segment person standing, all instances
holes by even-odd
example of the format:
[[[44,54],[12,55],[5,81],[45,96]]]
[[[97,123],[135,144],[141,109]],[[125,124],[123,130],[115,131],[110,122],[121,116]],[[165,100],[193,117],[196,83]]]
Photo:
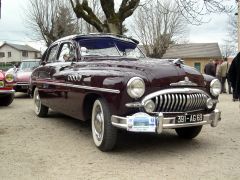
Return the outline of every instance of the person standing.
[[[216,76],[216,72],[215,61],[214,60],[210,60],[210,62],[209,63],[205,65],[204,69],[204,73],[215,77]]]
[[[220,64],[218,70],[217,68],[217,72],[216,74],[220,81],[222,86],[222,92],[220,93],[226,93],[226,89],[225,84],[226,80],[229,67],[229,65],[227,61],[227,58],[225,58],[223,63]]]
[[[230,82],[233,89],[233,101],[236,101],[240,99],[240,51],[235,58],[233,60],[230,66],[228,73],[228,78]]]

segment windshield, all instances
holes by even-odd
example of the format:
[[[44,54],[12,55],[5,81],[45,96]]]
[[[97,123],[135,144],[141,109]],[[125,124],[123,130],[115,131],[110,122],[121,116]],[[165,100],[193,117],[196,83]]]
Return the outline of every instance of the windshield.
[[[79,44],[81,48],[81,55],[84,56],[116,56],[123,57],[140,58],[145,57],[143,53],[138,48],[136,43],[115,38],[107,37],[102,37],[100,38],[91,38],[81,39],[79,40]]]
[[[19,69],[23,71],[28,71],[32,70],[37,67],[39,66],[39,61],[24,61],[22,62],[21,63]]]

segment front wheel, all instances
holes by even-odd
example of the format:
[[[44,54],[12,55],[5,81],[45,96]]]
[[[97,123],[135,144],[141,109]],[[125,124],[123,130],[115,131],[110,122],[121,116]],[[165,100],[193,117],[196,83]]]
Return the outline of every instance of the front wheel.
[[[4,95],[4,96],[0,98],[0,106],[7,106],[11,104],[13,102],[14,98],[14,94],[6,94],[8,95]]]
[[[40,117],[46,117],[48,113],[48,109],[50,109],[46,106],[42,105],[38,90],[38,88],[35,88],[34,93],[33,100],[34,98],[34,107],[36,115]]]
[[[111,125],[111,115],[110,110],[105,100],[101,98],[99,98],[94,102],[92,110],[92,117],[91,121],[92,125],[92,134],[95,145],[102,151],[108,151],[113,149],[116,143],[117,137],[117,129]]]
[[[175,129],[175,130],[179,137],[186,139],[192,139],[194,138],[201,132],[202,126],[194,126],[196,127],[191,127],[179,128]]]

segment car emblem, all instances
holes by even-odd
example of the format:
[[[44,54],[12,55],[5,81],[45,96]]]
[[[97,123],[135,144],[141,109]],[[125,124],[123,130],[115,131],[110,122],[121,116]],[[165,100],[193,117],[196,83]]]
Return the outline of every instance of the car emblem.
[[[183,81],[180,81],[175,83],[171,83],[170,86],[197,86],[197,84],[190,81],[188,77],[185,77]]]
[[[82,77],[82,76],[78,74],[76,75],[68,75],[67,80],[69,81],[73,81],[78,82],[76,81],[81,81]]]

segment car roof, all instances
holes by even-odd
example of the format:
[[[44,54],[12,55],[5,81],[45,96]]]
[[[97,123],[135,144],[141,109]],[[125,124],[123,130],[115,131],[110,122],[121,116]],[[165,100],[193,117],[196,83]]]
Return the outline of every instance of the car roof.
[[[78,34],[67,36],[57,40],[57,41],[54,42],[54,44],[58,42],[69,40],[71,40],[80,39],[84,37],[85,38],[90,37],[88,38],[99,37],[108,37],[115,38],[123,40],[132,42],[138,44],[139,44],[139,41],[136,40],[131,37],[128,37],[124,35],[119,35],[108,33],[91,33],[89,34]]]

